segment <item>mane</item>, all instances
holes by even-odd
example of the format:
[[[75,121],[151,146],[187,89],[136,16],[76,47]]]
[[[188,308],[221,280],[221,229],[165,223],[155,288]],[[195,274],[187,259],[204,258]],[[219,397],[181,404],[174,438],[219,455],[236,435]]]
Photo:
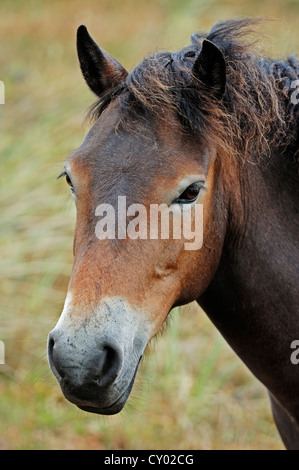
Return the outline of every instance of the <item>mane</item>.
[[[200,133],[203,138],[217,143],[224,149],[238,154],[241,159],[250,159],[254,155],[261,157],[269,156],[273,148],[279,148],[280,152],[292,153],[293,162],[297,167],[299,159],[299,105],[291,103],[292,82],[299,79],[299,61],[293,55],[282,62],[265,57],[256,51],[257,35],[254,42],[248,39],[249,34],[255,33],[254,28],[262,20],[250,19],[240,19],[216,23],[208,34],[196,33],[191,36],[191,45],[175,53],[161,52],[147,57],[129,73],[125,80],[100,98],[91,108],[90,115],[93,120],[99,117],[112,100],[118,99],[127,116],[138,115],[143,116],[147,113],[160,118],[171,108],[176,114],[183,132]],[[214,100],[200,82],[195,83],[192,71],[193,64],[201,50],[201,45],[204,37],[214,43],[222,52],[226,62],[227,78],[225,95],[221,101]]]

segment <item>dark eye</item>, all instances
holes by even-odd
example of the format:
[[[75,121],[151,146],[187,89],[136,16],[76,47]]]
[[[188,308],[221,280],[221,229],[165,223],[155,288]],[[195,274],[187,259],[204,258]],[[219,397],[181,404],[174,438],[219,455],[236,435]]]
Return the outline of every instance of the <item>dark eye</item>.
[[[68,174],[66,172],[65,176],[66,174],[66,181],[68,185],[72,188],[73,186],[72,182]]]
[[[198,197],[203,185],[203,184],[198,182],[192,184],[177,198],[175,202],[183,204],[186,204],[194,202]]]
[[[64,171],[56,178],[58,179],[62,177],[65,177],[66,179],[67,184],[70,186],[72,193],[73,194],[74,194],[74,190],[72,182],[67,172],[65,171]]]

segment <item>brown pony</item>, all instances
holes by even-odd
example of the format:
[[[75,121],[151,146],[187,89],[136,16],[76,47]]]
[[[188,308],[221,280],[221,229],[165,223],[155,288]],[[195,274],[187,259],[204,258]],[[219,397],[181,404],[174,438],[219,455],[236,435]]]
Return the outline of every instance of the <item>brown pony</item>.
[[[275,421],[287,448],[299,450],[299,368],[291,358],[293,341],[299,338],[298,255],[298,135],[299,111],[297,90],[299,63],[293,56],[281,62],[253,53],[253,45],[244,39],[256,22],[248,19],[217,23],[207,35],[193,34],[191,45],[175,53],[163,52],[147,57],[129,73],[111,56],[97,46],[83,25],[78,28],[77,44],[79,59],[84,78],[98,99],[91,111],[94,124],[80,147],[66,160],[63,173],[71,189],[78,210],[74,241],[74,263],[65,304],[60,320],[49,336],[48,346],[50,366],[66,398],[84,410],[101,414],[114,414],[122,409],[129,395],[146,346],[162,325],[172,308],[196,300],[237,354],[269,391]],[[119,222],[121,217],[126,229],[132,220],[132,212],[123,216],[118,196],[126,197],[126,205],[139,204],[147,210],[144,221],[149,222],[150,208],[155,205],[175,206],[179,214],[189,213],[194,228],[196,207],[203,206],[203,242],[200,249],[185,249],[187,236],[141,237],[135,222],[135,238],[123,232]],[[99,207],[113,208],[116,237],[97,237]]]

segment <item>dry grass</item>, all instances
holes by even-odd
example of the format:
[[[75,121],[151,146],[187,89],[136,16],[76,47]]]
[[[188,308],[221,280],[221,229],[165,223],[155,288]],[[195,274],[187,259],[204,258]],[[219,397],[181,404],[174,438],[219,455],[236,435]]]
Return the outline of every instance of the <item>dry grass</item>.
[[[234,2],[216,0],[212,2],[156,0],[72,1],[2,0],[0,7],[0,33],[1,37],[0,78],[6,84],[6,104],[0,106],[1,137],[0,146],[2,166],[0,190],[1,209],[0,336],[6,347],[6,366],[0,366],[0,448],[7,449],[243,449],[283,448],[273,424],[265,391],[232,352],[201,311],[193,306],[173,313],[173,319],[167,332],[157,339],[145,361],[130,401],[123,413],[115,417],[103,418],[83,413],[64,400],[48,368],[46,357],[46,337],[57,320],[62,307],[72,263],[72,234],[75,214],[73,205],[66,196],[66,187],[55,179],[67,154],[80,144],[86,130],[82,126],[85,110],[93,99],[80,76],[74,45],[75,29],[84,22],[97,41],[129,68],[147,54],[162,48],[174,50],[186,44],[191,33],[199,29],[208,29],[216,20],[241,15],[261,15],[282,18],[278,23],[266,26],[273,39],[270,50],[278,56],[298,51],[297,19],[298,3],[294,1],[243,2],[241,6]]]

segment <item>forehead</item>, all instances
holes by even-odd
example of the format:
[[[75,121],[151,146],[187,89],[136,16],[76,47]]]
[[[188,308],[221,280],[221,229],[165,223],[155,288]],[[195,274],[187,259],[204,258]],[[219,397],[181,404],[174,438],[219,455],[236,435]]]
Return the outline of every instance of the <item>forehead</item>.
[[[206,174],[208,162],[206,150],[198,137],[187,136],[181,132],[174,116],[170,112],[167,120],[151,119],[142,115],[129,119],[124,114],[118,102],[110,104],[89,131],[81,145],[68,159],[66,163],[66,168],[88,178],[91,185],[106,191],[109,185],[134,188],[147,188],[149,184],[158,178],[169,181],[179,178],[183,178],[191,174]]]

